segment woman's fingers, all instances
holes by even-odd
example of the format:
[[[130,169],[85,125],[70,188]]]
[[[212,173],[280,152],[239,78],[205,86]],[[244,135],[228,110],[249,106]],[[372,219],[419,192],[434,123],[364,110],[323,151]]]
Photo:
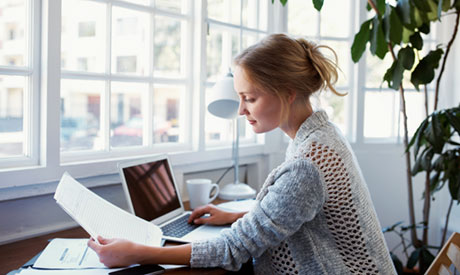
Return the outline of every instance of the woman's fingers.
[[[189,223],[195,222],[196,219],[199,218],[204,215],[209,213],[211,208],[211,206],[210,205],[207,205],[199,207],[192,212],[188,220]]]
[[[100,249],[100,245],[96,243],[97,242],[93,239],[95,238],[90,238],[88,241],[87,245],[97,253],[99,253]]]

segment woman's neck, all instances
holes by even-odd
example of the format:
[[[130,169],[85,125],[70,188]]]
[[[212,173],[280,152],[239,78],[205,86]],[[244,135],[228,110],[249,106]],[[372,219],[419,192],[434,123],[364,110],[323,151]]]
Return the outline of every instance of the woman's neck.
[[[294,139],[298,130],[303,122],[313,113],[313,109],[309,103],[301,102],[294,102],[291,106],[289,113],[285,122],[281,126],[280,124],[280,129],[288,135],[292,139]]]

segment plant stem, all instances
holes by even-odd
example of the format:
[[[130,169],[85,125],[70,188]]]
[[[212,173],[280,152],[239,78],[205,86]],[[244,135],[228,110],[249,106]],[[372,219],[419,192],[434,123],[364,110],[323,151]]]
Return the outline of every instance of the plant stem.
[[[445,225],[443,231],[442,239],[441,242],[440,247],[439,249],[441,250],[444,244],[446,236],[446,234],[448,227],[449,220],[450,214],[453,204],[453,200],[452,197],[449,206],[448,211],[446,215],[446,220]]]
[[[430,174],[431,172],[429,168],[426,172],[425,184],[424,201],[423,216],[424,224],[422,241],[424,245],[428,245],[428,234],[429,222],[430,206],[431,202],[430,187]]]
[[[446,49],[446,53],[444,55],[441,70],[436,82],[435,96],[435,100],[433,112],[437,110],[438,101],[439,89],[441,78],[445,69],[445,66],[447,58],[453,43],[456,37],[458,31],[458,27],[460,19],[460,10],[455,13],[457,14],[455,26],[453,34],[448,44]],[[369,0],[369,3],[373,1]]]
[[[415,212],[413,194],[413,187],[412,178],[411,165],[410,152],[406,150],[405,154],[406,160],[406,173],[408,192],[409,216],[411,225],[416,225],[415,216]],[[404,89],[402,83],[401,83],[399,87],[401,102],[401,111],[403,115],[404,134],[404,138],[403,140],[404,144],[404,148],[407,148],[409,143],[408,138],[408,131],[407,118],[406,105],[404,93]],[[412,244],[417,248],[421,246],[421,243],[417,236],[417,232],[415,226],[410,230]],[[394,61],[397,59],[393,49],[393,45],[389,41],[388,47]],[[377,8],[372,0],[368,0],[369,5],[373,8],[376,13],[380,16],[380,14]]]
[[[430,116],[429,115],[429,111],[428,106],[429,106],[428,97],[428,93],[427,86],[425,83],[424,87],[425,103],[425,107],[426,117]]]

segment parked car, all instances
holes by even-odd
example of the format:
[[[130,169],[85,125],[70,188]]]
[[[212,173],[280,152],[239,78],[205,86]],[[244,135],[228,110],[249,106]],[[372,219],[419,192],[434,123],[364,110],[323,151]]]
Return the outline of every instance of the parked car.
[[[143,121],[142,117],[134,116],[127,121],[123,124],[113,129],[113,136],[121,136],[142,138],[143,134]],[[156,119],[154,119],[154,142],[168,142],[168,132],[171,128],[171,123],[167,121]]]

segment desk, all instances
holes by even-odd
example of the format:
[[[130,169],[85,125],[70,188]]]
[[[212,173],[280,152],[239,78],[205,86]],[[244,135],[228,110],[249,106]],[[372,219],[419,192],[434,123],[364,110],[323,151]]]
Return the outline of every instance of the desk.
[[[89,238],[89,235],[80,227],[65,230],[36,237],[7,244],[0,246],[0,274],[7,274],[8,272],[19,268],[30,259],[44,249],[48,243],[48,239],[59,238]],[[211,275],[228,274],[236,274],[220,268],[198,269],[192,269],[187,267],[169,270],[166,270],[164,274],[186,274],[190,275],[195,274]],[[213,203],[219,203],[223,201],[217,200]],[[184,205],[187,210],[188,204],[186,202]],[[242,270],[242,274],[247,274]]]

